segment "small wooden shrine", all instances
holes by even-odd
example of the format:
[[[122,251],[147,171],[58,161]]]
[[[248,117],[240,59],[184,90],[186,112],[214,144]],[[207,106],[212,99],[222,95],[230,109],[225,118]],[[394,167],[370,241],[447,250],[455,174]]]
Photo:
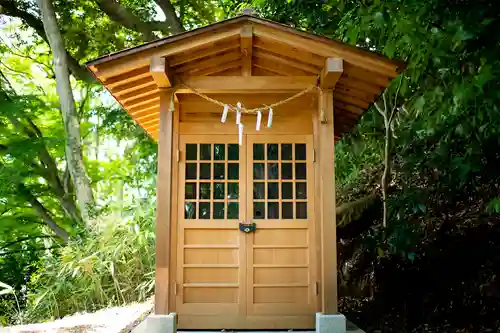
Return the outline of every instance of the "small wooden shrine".
[[[334,145],[403,68],[403,64],[361,49],[269,21],[245,15],[102,57],[89,63],[89,69],[140,126],[158,142],[158,182],[157,197],[155,314],[177,313],[179,329],[306,329],[315,328],[315,313],[337,314],[337,292]]]

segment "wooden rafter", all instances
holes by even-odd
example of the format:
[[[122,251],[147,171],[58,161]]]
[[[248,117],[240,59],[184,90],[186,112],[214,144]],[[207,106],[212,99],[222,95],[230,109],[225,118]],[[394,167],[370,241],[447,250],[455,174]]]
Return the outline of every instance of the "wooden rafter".
[[[308,73],[311,75],[318,74],[322,68],[318,68],[307,63],[292,59],[282,55],[275,54],[271,52],[259,49],[254,50],[254,57],[265,59],[290,66]]]
[[[169,57],[168,59],[170,66],[174,68],[184,64],[199,60],[200,59],[209,57],[218,54],[235,50],[239,48],[239,44],[232,38],[227,41],[225,40],[218,44],[212,44],[210,48],[202,49],[195,52],[187,52]]]
[[[211,57],[207,59],[195,62],[189,63],[184,66],[180,67],[176,69],[176,75],[186,75],[186,73],[195,73],[211,67],[218,66],[222,65],[226,63],[241,59],[241,53],[232,51],[230,52]],[[194,74],[192,75],[198,75]]]
[[[241,52],[242,56],[242,76],[252,76],[252,67],[253,45],[253,25],[244,25],[241,30],[240,35],[241,40],[240,45]]]
[[[153,82],[147,86],[141,88],[128,93],[124,94],[118,96],[120,101],[127,101],[153,94],[157,92],[158,92],[158,87],[157,89],[156,83]]]

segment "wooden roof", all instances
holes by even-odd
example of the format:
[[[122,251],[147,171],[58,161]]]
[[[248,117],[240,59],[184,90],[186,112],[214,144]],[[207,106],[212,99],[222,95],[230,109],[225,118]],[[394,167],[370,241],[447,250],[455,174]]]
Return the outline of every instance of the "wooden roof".
[[[101,57],[88,63],[88,68],[123,107],[153,138],[157,137],[160,106],[160,89],[171,86],[169,78],[180,77],[208,93],[231,92],[226,89],[237,88],[224,86],[224,76],[253,76],[242,78],[240,87],[254,86],[248,89],[258,89],[266,78],[266,88],[269,83],[269,76],[276,77],[271,81],[284,84],[287,88],[277,92],[281,93],[297,91],[308,84],[328,66],[328,59],[341,59],[343,67],[341,73],[334,83],[335,123],[336,138],[353,126],[361,115],[404,67],[403,62],[393,61],[374,53],[270,21],[244,15],[187,32],[165,38]],[[158,65],[166,73],[163,78],[157,76]],[[189,93],[179,89],[178,93]]]

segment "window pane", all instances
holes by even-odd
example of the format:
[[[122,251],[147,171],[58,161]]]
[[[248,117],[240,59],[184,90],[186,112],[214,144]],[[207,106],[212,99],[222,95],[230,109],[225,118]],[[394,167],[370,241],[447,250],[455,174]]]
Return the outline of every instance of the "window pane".
[[[282,151],[281,149],[282,153],[281,158],[283,160],[292,160],[292,144],[283,144],[281,145]]]
[[[211,144],[200,144],[200,160],[211,160]]]
[[[220,200],[224,199],[225,194],[224,183],[214,183],[214,199],[216,199]]]
[[[295,147],[295,160],[306,160],[306,145],[304,144],[296,144]]]
[[[296,183],[296,198],[299,199],[307,199],[307,188],[306,183]]]
[[[210,193],[211,195],[210,183],[200,183],[200,190],[199,199],[211,199]]]
[[[233,180],[238,180],[239,178],[239,164],[237,163],[229,163],[228,166],[228,179]]]
[[[254,209],[253,218],[256,219],[264,219],[265,217],[265,203],[261,202],[254,202]]]
[[[197,144],[186,144],[186,160],[197,160]]]
[[[264,168],[264,164],[262,163],[254,163],[253,166],[253,175],[254,179],[261,180],[263,180],[265,175]]]
[[[185,186],[185,199],[196,199],[196,183],[186,183]]]
[[[225,160],[225,145],[223,144],[215,144],[214,147],[214,159],[217,160]]]
[[[195,219],[196,217],[196,203],[194,202],[185,202],[185,216],[184,214],[185,219]]]
[[[229,144],[228,147],[228,160],[239,160],[239,145],[237,144]]]
[[[297,203],[296,204],[296,218],[299,219],[307,219],[307,203],[303,202],[299,202]]]
[[[225,164],[223,163],[215,163],[214,166],[214,179],[218,180],[219,179],[225,179]]]
[[[265,199],[265,184],[263,183],[254,183],[253,187],[253,198],[256,199]]]
[[[282,183],[282,199],[293,199],[293,184],[291,183]]]
[[[268,183],[268,199],[279,199],[278,192],[279,192],[278,183],[272,182],[273,183]]]
[[[224,219],[225,217],[224,203],[223,203],[215,202],[217,203],[213,203],[213,210],[214,208],[213,217],[215,219]]]
[[[238,199],[239,195],[239,184],[237,183],[228,183],[228,199]]]
[[[239,204],[236,202],[231,202],[229,203],[228,204],[228,214],[227,218],[230,219],[238,219],[239,217]]]
[[[279,217],[279,203],[275,202],[269,202],[268,205],[268,213],[267,218],[270,219],[278,219]]]
[[[185,172],[186,173],[185,178],[188,179],[197,179],[197,164],[195,163],[186,163]]]
[[[256,160],[264,160],[264,144],[253,144],[253,159]]]
[[[199,219],[210,219],[210,203],[202,202],[203,203],[199,203]]]
[[[268,163],[268,179],[278,179],[279,175],[278,168],[278,164],[276,163]]]
[[[211,175],[211,164],[209,163],[201,163],[200,166],[200,179],[204,179],[209,180]]]
[[[278,144],[268,144],[267,147],[267,159],[270,160],[278,160]]]
[[[281,179],[293,179],[293,172],[292,163],[283,163],[282,166],[282,172]]]
[[[296,175],[296,179],[306,179],[306,164],[304,163],[296,163],[295,165]]]
[[[283,203],[282,204],[282,218],[285,219],[293,219],[293,203],[289,202],[285,202]]]

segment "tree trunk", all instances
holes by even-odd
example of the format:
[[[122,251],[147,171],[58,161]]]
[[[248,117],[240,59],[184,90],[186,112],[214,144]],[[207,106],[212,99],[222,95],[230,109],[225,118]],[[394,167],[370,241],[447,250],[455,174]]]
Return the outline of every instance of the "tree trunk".
[[[44,28],[51,47],[54,61],[54,69],[56,76],[57,90],[59,97],[66,135],[66,154],[69,171],[74,184],[77,200],[83,220],[88,223],[91,217],[91,210],[94,204],[94,199],[89,179],[86,173],[83,157],[79,122],[71,86],[70,81],[66,52],[56,19],[55,11],[51,0],[36,0],[39,6],[41,11]]]
[[[176,14],[175,9],[170,0],[156,0],[156,2],[163,12],[169,25],[170,25],[172,34],[173,33],[180,33],[185,31],[184,27],[183,27],[181,22]]]
[[[387,194],[391,176],[390,166],[391,162],[390,149],[391,151],[392,136],[391,125],[386,117],[384,118],[385,125],[385,133],[384,166],[384,170],[381,181],[382,192],[383,202],[383,225],[384,229],[387,228],[388,220],[388,211]]]

